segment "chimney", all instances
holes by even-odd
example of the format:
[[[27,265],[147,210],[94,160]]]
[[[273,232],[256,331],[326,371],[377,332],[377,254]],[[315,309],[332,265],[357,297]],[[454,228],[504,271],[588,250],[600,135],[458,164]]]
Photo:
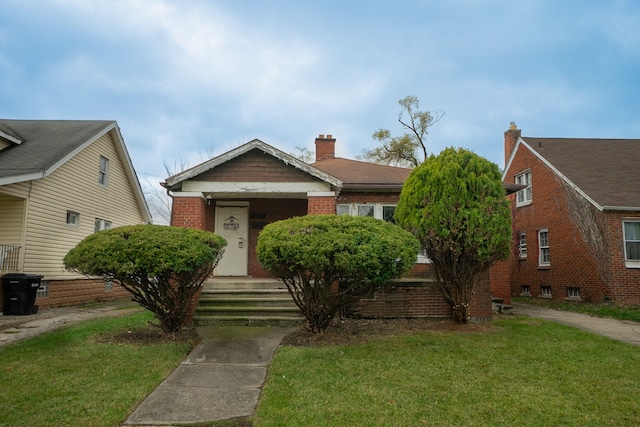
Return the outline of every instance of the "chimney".
[[[327,160],[335,158],[335,145],[336,139],[331,136],[333,135],[326,135],[320,134],[318,138],[315,139],[316,153],[316,162]]]
[[[521,130],[517,128],[516,124],[512,121],[510,125],[508,130],[504,132],[504,140],[505,160],[505,164],[506,164],[518,140],[521,136]]]

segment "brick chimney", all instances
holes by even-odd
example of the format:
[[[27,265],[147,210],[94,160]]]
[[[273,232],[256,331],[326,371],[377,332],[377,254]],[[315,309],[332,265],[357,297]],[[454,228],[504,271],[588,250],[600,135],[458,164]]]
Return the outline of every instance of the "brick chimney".
[[[506,164],[518,140],[521,136],[521,130],[517,128],[515,122],[511,122],[508,130],[504,132],[504,140],[505,160],[505,164]]]
[[[335,159],[335,145],[336,139],[331,136],[333,135],[326,135],[320,134],[318,138],[315,139],[316,153],[316,162],[324,160]]]

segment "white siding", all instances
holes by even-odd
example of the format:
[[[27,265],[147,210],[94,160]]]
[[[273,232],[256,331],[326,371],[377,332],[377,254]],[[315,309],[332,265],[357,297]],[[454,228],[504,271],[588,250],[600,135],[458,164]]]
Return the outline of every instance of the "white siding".
[[[93,233],[95,218],[101,218],[112,222],[112,227],[142,223],[144,219],[125,172],[125,166],[119,157],[113,140],[109,134],[102,137],[68,161],[45,179],[33,181],[28,204],[28,225],[26,230],[24,272],[45,275],[45,279],[78,277],[63,270],[62,259],[67,252],[86,236]],[[109,174],[107,189],[98,184],[99,160],[101,155],[109,159]],[[69,209],[80,214],[78,228],[66,225],[66,214]]]

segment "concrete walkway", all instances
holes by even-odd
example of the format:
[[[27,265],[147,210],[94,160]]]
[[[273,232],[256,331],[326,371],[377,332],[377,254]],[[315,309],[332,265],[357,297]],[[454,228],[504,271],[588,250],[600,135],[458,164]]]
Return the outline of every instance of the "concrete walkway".
[[[123,426],[163,426],[179,424],[189,424],[253,416],[266,375],[268,366],[276,349],[284,336],[296,328],[268,327],[227,326],[198,328],[198,333],[204,340],[129,417]]]
[[[587,314],[562,311],[525,304],[521,304],[513,303],[514,314],[522,314],[551,321],[585,330],[592,333],[608,337],[613,339],[631,344],[636,346],[640,346],[640,323],[592,316]]]

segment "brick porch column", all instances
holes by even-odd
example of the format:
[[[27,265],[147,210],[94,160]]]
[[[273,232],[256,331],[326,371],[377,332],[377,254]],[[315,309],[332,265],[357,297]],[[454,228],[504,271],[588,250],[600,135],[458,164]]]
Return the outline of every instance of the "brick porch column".
[[[171,225],[174,226],[206,230],[206,200],[201,193],[174,193],[171,215]]]
[[[308,209],[307,214],[311,215],[318,214],[336,214],[336,196],[335,192],[307,192],[308,204]]]

